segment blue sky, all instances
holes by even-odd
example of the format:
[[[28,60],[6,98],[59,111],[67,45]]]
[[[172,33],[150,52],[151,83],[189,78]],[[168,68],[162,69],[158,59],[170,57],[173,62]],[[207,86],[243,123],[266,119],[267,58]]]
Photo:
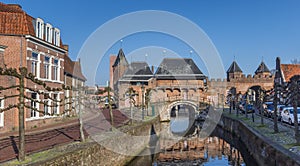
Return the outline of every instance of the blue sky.
[[[87,38],[100,26],[112,19],[121,15],[131,12],[143,10],[162,10],[178,14],[190,20],[195,23],[204,30],[216,47],[221,57],[223,63],[226,71],[235,57],[235,58],[245,74],[253,74],[261,61],[262,57],[270,69],[275,68],[275,57],[280,56],[283,63],[290,63],[291,59],[300,58],[300,1],[296,0],[278,1],[280,0],[253,0],[249,1],[241,0],[214,0],[200,1],[196,0],[186,1],[166,0],[162,1],[156,0],[141,0],[137,1],[121,0],[83,1],[72,1],[68,0],[62,1],[55,0],[47,1],[34,0],[26,1],[14,1],[4,0],[4,3],[19,3],[27,13],[34,17],[40,17],[55,26],[60,28],[63,42],[70,45],[70,56],[74,60],[77,56],[81,47]],[[126,54],[143,47],[152,46],[161,46],[173,51],[183,57],[195,57],[197,56],[189,53],[191,49],[189,46],[175,38],[163,34],[155,33],[145,33],[124,37],[122,47]],[[108,68],[108,55],[117,53],[121,45],[119,41],[107,51],[106,56],[100,64],[96,80],[97,84],[104,84],[108,77],[104,74]],[[207,74],[206,68],[198,57],[197,63],[202,71]],[[138,57],[128,57],[128,59],[141,60],[145,59],[145,55]]]

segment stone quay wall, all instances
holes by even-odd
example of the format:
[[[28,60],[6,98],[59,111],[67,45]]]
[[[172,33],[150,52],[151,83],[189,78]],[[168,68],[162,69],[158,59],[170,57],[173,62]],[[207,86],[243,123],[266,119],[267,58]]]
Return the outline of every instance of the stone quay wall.
[[[282,147],[282,146],[272,141],[268,138],[261,135],[254,129],[249,127],[241,121],[230,118],[223,115],[218,125],[225,131],[231,132],[236,137],[245,145],[249,152],[256,161],[258,165],[265,166],[265,165],[276,166],[296,166],[300,165],[300,160],[299,156]]]
[[[159,117],[156,118],[145,123],[132,127],[126,126],[124,133],[133,135],[138,136],[147,136],[140,139],[133,139],[127,138],[123,135],[117,136],[113,136],[105,140],[107,144],[113,144],[117,147],[123,149],[128,150],[128,156],[123,154],[117,153],[108,149],[102,145],[104,143],[99,144],[96,142],[90,142],[82,143],[78,144],[73,147],[62,149],[62,150],[66,151],[65,154],[52,158],[49,158],[43,161],[27,164],[30,165],[50,165],[54,166],[67,165],[83,165],[88,166],[120,165],[125,165],[129,162],[137,155],[149,144],[151,130],[153,126],[157,135],[161,129]],[[123,128],[119,130],[124,130]]]

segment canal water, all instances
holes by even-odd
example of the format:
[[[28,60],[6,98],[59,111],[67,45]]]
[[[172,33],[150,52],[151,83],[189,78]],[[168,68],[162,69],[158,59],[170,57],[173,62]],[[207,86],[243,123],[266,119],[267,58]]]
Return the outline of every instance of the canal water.
[[[234,166],[257,165],[255,161],[248,152],[243,143],[230,134],[225,132],[221,129],[217,127],[210,137],[204,139],[200,139],[196,134],[192,135],[191,132],[182,139],[178,141],[167,140],[161,139],[155,143],[157,145],[151,145],[147,148],[134,159],[128,165],[135,165],[139,166],[141,165],[145,166],[149,165],[158,166],[182,166],[191,165],[214,166],[227,166],[225,165]],[[179,116],[171,119],[170,125],[170,129],[172,133],[181,133],[188,130],[190,124],[189,120],[187,116]],[[192,130],[198,127],[198,123],[194,123]],[[158,153],[154,154],[152,153],[159,151]]]

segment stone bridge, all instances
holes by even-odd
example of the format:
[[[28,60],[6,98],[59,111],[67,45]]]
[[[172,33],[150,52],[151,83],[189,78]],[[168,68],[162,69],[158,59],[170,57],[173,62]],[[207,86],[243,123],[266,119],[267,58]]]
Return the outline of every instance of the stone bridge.
[[[154,107],[153,109],[157,110],[158,113],[160,117],[161,122],[162,121],[170,121],[171,119],[171,112],[175,107],[176,113],[177,115],[178,111],[178,106],[179,106],[183,105],[188,106],[194,110],[196,112],[200,111],[199,110],[199,101],[194,100],[190,100],[178,99],[178,98],[174,100],[167,100],[154,103],[150,104]]]

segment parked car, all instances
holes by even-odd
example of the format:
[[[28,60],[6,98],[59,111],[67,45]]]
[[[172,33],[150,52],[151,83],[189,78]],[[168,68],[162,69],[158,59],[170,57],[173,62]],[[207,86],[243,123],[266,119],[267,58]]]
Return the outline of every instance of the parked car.
[[[281,120],[282,122],[286,122],[290,124],[290,125],[294,124],[294,114],[293,116],[294,108],[292,107],[284,107],[281,113]],[[300,123],[300,107],[297,107],[297,113],[298,119],[298,123]]]
[[[243,113],[245,113],[246,109],[247,111],[247,113],[251,113],[254,112],[254,106],[252,104],[240,103],[239,106],[240,111]]]
[[[281,120],[281,113],[283,109],[283,108],[287,107],[284,105],[277,105],[277,116],[278,120]],[[274,118],[275,114],[274,113],[275,110],[272,111],[272,116],[270,117]]]
[[[265,102],[264,105],[264,116],[271,117],[272,116],[272,112],[274,112],[274,107],[273,102]]]

